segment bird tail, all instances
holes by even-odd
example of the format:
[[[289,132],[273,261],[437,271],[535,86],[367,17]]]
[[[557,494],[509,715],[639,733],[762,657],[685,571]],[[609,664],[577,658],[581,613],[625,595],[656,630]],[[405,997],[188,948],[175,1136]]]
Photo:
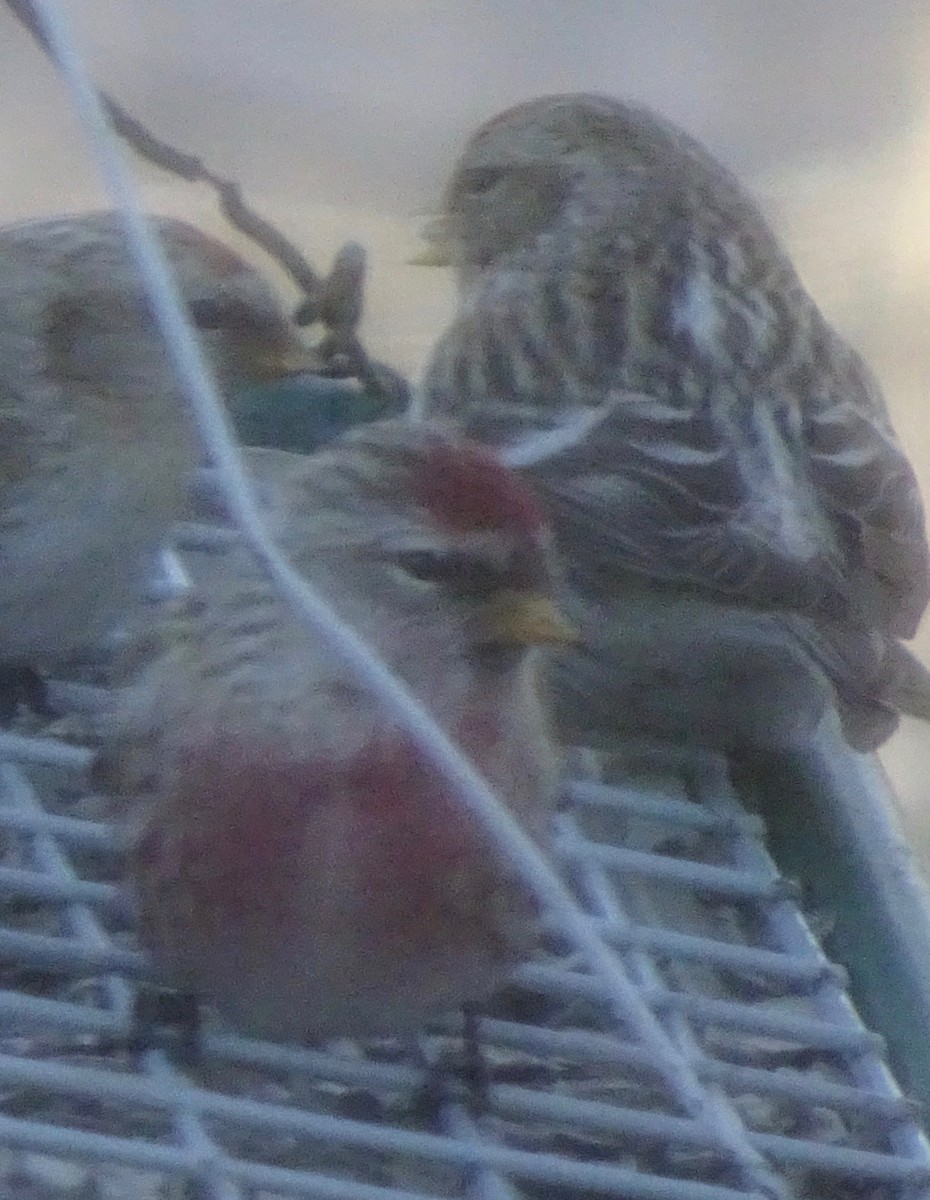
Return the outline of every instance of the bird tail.
[[[894,642],[889,647],[889,682],[888,701],[900,712],[930,723],[930,670],[910,651],[900,643]]]
[[[930,670],[908,649],[891,635],[848,623],[825,621],[813,622],[796,617],[778,619],[822,669],[833,686],[837,708],[846,740],[856,750],[869,753],[881,746],[895,731],[900,715],[907,715],[930,723]]]

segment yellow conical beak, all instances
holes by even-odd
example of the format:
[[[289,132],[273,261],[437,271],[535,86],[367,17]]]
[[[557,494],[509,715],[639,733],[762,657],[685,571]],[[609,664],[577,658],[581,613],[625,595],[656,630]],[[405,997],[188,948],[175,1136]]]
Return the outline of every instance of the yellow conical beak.
[[[431,219],[422,232],[422,238],[425,244],[422,250],[406,261],[408,265],[432,267],[451,267],[454,262],[452,241],[446,217],[439,216]]]
[[[429,243],[423,250],[407,260],[407,265],[427,267],[449,267],[453,264],[448,248],[438,243]]]
[[[538,592],[507,590],[499,595],[490,605],[486,613],[486,629],[495,641],[516,645],[555,644],[573,644],[579,641],[579,634],[567,621],[550,598]]]
[[[301,373],[320,373],[323,365],[319,355],[311,348],[296,338],[277,342],[267,342],[255,341],[246,351],[249,364],[258,379],[273,380]]]

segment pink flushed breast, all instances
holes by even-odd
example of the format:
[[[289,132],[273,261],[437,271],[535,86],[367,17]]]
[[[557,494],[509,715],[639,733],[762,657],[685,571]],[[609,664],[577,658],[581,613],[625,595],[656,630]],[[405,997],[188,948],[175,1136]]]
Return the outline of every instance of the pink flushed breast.
[[[431,450],[412,481],[416,498],[440,525],[455,532],[494,530],[514,531],[530,538],[538,537],[546,524],[544,513],[533,492],[483,448],[470,444],[451,445],[438,443]]]
[[[307,923],[360,919],[349,915],[360,907],[372,937],[424,950],[446,936],[452,923],[482,916],[496,867],[490,840],[422,752],[396,731],[372,744],[351,763],[296,760],[270,745],[216,744],[188,754],[176,793],[136,846],[136,873],[144,890],[173,879],[181,910],[202,934],[209,928],[211,937],[276,936]],[[156,942],[176,936],[170,925],[163,931],[149,929]],[[320,912],[305,910],[308,895],[318,895]],[[307,874],[324,886],[307,888]]]
[[[176,774],[178,782],[172,794],[162,799],[134,849],[134,867],[142,885],[171,880],[184,891],[185,903],[200,912],[222,911],[231,925],[246,916],[272,923],[293,920],[299,893],[295,885],[303,868],[299,858],[302,832],[312,811],[325,800],[326,781],[319,771],[308,772],[306,765],[274,760],[271,748],[222,741],[186,754]]]

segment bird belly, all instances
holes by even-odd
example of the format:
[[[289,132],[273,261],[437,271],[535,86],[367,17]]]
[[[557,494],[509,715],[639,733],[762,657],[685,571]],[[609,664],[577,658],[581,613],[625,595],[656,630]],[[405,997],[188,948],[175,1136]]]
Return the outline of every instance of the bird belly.
[[[350,763],[290,759],[277,747],[241,738],[187,754],[174,787],[137,841],[133,861],[143,937],[166,973],[211,1002],[239,1027],[263,1035],[294,1040],[393,1032],[417,1027],[436,1012],[488,994],[535,941],[535,905],[440,776],[406,740],[393,733]]]

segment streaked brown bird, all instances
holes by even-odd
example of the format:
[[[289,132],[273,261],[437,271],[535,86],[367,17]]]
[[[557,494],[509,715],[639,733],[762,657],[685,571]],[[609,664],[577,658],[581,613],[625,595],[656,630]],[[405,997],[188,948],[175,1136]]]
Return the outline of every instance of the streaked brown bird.
[[[408,733],[281,596],[240,538],[230,538],[186,558],[195,589],[181,616],[168,619],[166,646],[125,696],[102,771],[108,782],[151,802],[139,821],[130,862],[142,935],[168,979],[213,1003],[242,1029],[292,1040],[413,1030],[438,1011],[486,996],[534,944],[536,905],[489,837]],[[552,603],[551,540],[540,505],[527,487],[481,448],[428,424],[397,421],[371,423],[310,456],[251,450],[244,455],[270,530],[296,566],[405,682],[486,777],[530,835],[545,844],[559,774],[538,683],[539,645],[571,636]]]
[[[117,214],[100,212],[33,221],[0,229],[0,660],[53,667],[92,646],[133,601],[141,582],[144,552],[155,546],[185,505],[185,477],[197,459],[197,443],[182,391],[153,320],[144,289],[128,253]],[[313,363],[269,287],[243,259],[219,242],[182,221],[159,217],[154,222],[203,346],[223,388],[308,368]]]
[[[453,417],[474,437],[509,449],[510,461],[523,466],[546,499],[565,558],[586,648],[561,659],[557,677],[564,716],[572,731],[624,727],[715,744],[776,746],[801,742],[835,704],[851,745],[871,749],[892,733],[901,710],[930,719],[930,676],[898,641],[913,636],[930,594],[927,541],[918,483],[892,428],[880,389],[860,357],[827,324],[759,210],[738,182],[691,137],[648,111],[594,95],[561,95],[530,101],[496,116],[471,136],[452,173],[423,263],[454,265],[460,282],[460,311],[434,351],[423,385],[423,411]]]

